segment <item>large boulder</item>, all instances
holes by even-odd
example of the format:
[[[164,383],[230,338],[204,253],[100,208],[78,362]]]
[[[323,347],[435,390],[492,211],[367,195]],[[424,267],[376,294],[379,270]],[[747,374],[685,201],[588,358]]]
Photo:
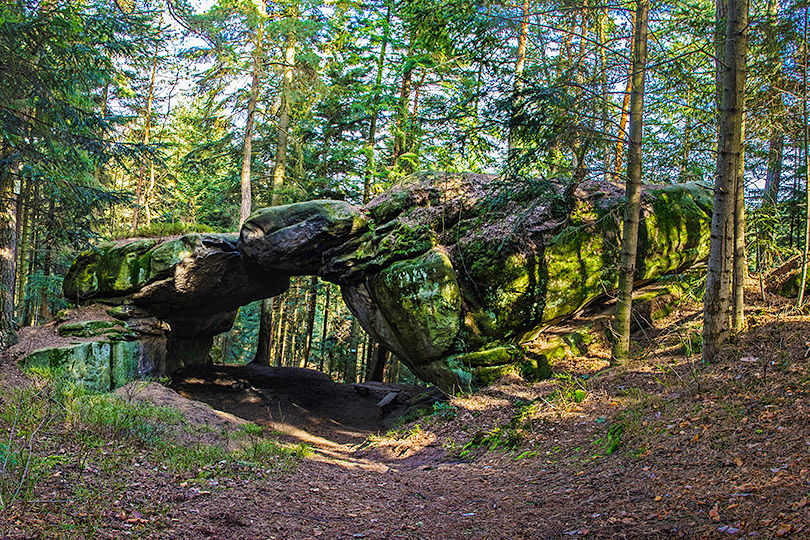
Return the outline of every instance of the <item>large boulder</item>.
[[[341,201],[318,200],[259,210],[245,222],[237,244],[235,235],[191,235],[169,240],[135,240],[104,245],[79,257],[65,279],[65,295],[77,302],[102,301],[118,304],[119,319],[129,317],[127,329],[168,327],[167,356],[185,359],[178,363],[154,363],[164,371],[193,363],[209,353],[214,335],[230,330],[239,307],[286,290],[290,275],[318,275],[341,286],[345,301],[368,333],[385,345],[419,377],[452,392],[512,370],[529,377],[548,376],[547,356],[527,355],[521,344],[536,337],[543,329],[616,290],[624,190],[619,184],[590,182],[576,185],[546,180],[510,181],[489,175],[425,174],[412,177],[360,208]],[[636,280],[642,283],[685,269],[707,257],[712,199],[711,189],[695,184],[644,187]],[[218,338],[216,349],[233,358],[251,354],[246,339]],[[255,305],[239,316],[257,318]]]
[[[188,366],[211,363],[213,354],[221,361],[245,361],[252,348],[245,345],[243,337],[231,331],[236,320],[236,330],[241,331],[245,318],[256,318],[256,301],[278,295],[289,287],[289,276],[283,272],[264,271],[243,259],[237,245],[238,234],[188,234],[183,236],[158,239],[131,239],[101,244],[77,257],[64,279],[63,290],[66,297],[77,304],[106,303],[112,320],[88,321],[60,324],[58,332],[63,336],[105,339],[122,337],[137,342],[137,348],[118,346],[116,350],[128,351],[139,375],[165,375]],[[65,356],[71,365],[75,354]],[[95,351],[92,347],[83,346],[81,350]]]
[[[448,390],[468,387],[474,380],[484,381],[511,368],[531,377],[547,374],[547,365],[525,356],[519,344],[535,337],[545,327],[567,317],[616,288],[624,194],[623,185],[593,182],[575,185],[546,181],[509,181],[485,175],[424,174],[407,180],[360,209],[332,201],[315,201],[260,212],[245,223],[240,242],[242,253],[267,271],[285,271],[294,275],[315,274],[341,285],[346,302],[368,333],[395,353],[415,374]],[[694,183],[644,188],[637,280],[643,282],[683,270],[707,257],[712,203],[711,189]]]

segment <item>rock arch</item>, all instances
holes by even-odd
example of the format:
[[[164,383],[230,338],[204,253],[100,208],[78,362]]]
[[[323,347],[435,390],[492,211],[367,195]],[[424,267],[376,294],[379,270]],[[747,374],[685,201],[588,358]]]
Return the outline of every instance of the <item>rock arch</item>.
[[[360,208],[342,201],[317,200],[259,210],[247,220],[239,234],[192,234],[170,239],[137,239],[104,244],[78,257],[65,278],[64,295],[73,302],[113,304],[109,311],[136,334],[140,349],[127,368],[130,372],[165,374],[182,367],[206,362],[214,335],[230,329],[239,306],[284,292],[292,275],[317,275],[340,286],[345,300],[366,331],[396,354],[418,377],[451,392],[514,370],[528,377],[541,377],[548,372],[543,358],[525,356],[520,344],[616,287],[623,190],[619,185],[600,183],[569,184],[543,180],[514,182],[487,175],[422,174],[412,177]],[[710,189],[695,183],[644,188],[638,281],[645,281],[686,269],[707,257],[712,198]]]

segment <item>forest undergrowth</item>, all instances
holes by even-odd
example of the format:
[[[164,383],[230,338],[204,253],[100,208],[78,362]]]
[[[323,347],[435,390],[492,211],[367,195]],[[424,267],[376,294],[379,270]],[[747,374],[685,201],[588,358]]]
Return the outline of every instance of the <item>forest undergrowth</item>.
[[[636,336],[636,357],[621,367],[609,367],[608,353],[558,362],[552,379],[532,384],[510,377],[475,393],[457,396],[357,445],[333,445],[328,453],[314,445],[311,449],[253,423],[239,423],[226,430],[189,422],[176,409],[52,387],[45,373],[29,374],[28,382],[5,390],[0,406],[3,509],[0,532],[10,537],[341,538],[765,537],[802,537],[810,533],[810,406],[810,316],[796,311],[788,301],[769,295],[765,304],[750,290],[747,331],[724,349],[717,363],[700,366],[700,305],[683,304],[664,321]]]

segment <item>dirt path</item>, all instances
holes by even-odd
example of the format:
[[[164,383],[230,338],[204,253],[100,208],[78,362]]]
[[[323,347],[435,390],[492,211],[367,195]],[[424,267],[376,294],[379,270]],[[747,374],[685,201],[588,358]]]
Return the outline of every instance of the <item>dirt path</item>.
[[[360,444],[367,436],[387,427],[376,411],[376,398],[358,396],[353,389],[306,369],[220,369],[179,379],[175,386],[181,393],[280,432],[284,440],[309,443],[317,452],[286,473],[252,467],[234,475],[209,474],[205,469],[178,474],[137,449],[123,467],[109,468],[68,459],[41,480],[31,501],[0,518],[0,537],[23,538],[312,539],[356,539],[737,538],[810,538],[810,421],[810,318],[775,304],[757,307],[752,299],[748,332],[726,349],[716,364],[695,369],[698,355],[684,356],[684,342],[697,328],[697,305],[686,308],[638,344],[643,355],[621,368],[607,368],[604,358],[575,359],[557,364],[559,378],[536,383],[505,379],[474,394],[454,398],[448,406],[403,427],[397,435],[378,438],[373,445]],[[126,445],[114,440],[103,447],[102,455],[124,451]],[[79,443],[69,442],[65,455],[82,451]],[[572,399],[576,388],[585,390],[584,399]]]

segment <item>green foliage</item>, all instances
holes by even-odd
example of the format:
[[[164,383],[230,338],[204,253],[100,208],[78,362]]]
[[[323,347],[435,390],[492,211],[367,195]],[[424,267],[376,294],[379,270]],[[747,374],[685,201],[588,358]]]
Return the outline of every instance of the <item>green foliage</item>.
[[[67,421],[81,428],[89,429],[113,438],[131,438],[144,443],[155,443],[170,435],[172,427],[186,422],[183,417],[176,409],[158,406],[145,402],[130,402],[111,394],[92,394],[77,388],[68,394],[66,402]]]
[[[147,226],[140,227],[134,231],[128,230],[118,231],[112,235],[113,239],[132,238],[147,237],[145,238],[174,236],[192,233],[206,233],[227,232],[223,228],[200,224],[177,222],[158,222],[156,221]]]
[[[548,401],[557,401],[573,403],[580,403],[587,398],[588,391],[583,380],[568,372],[556,373],[552,376],[557,382],[557,390],[550,395]]]
[[[605,437],[596,440],[595,444],[602,446],[603,450],[606,455],[610,455],[617,451],[623,444],[623,437],[626,426],[623,422],[616,422],[609,425]]]
[[[468,457],[473,449],[483,448],[490,451],[501,449],[508,450],[515,450],[523,443],[525,436],[519,428],[511,425],[494,427],[489,430],[477,432],[463,447],[459,455],[461,457]]]
[[[684,333],[680,334],[680,347],[683,354],[688,357],[701,353],[703,342],[702,332],[698,329],[691,328],[693,329],[686,329]]]

